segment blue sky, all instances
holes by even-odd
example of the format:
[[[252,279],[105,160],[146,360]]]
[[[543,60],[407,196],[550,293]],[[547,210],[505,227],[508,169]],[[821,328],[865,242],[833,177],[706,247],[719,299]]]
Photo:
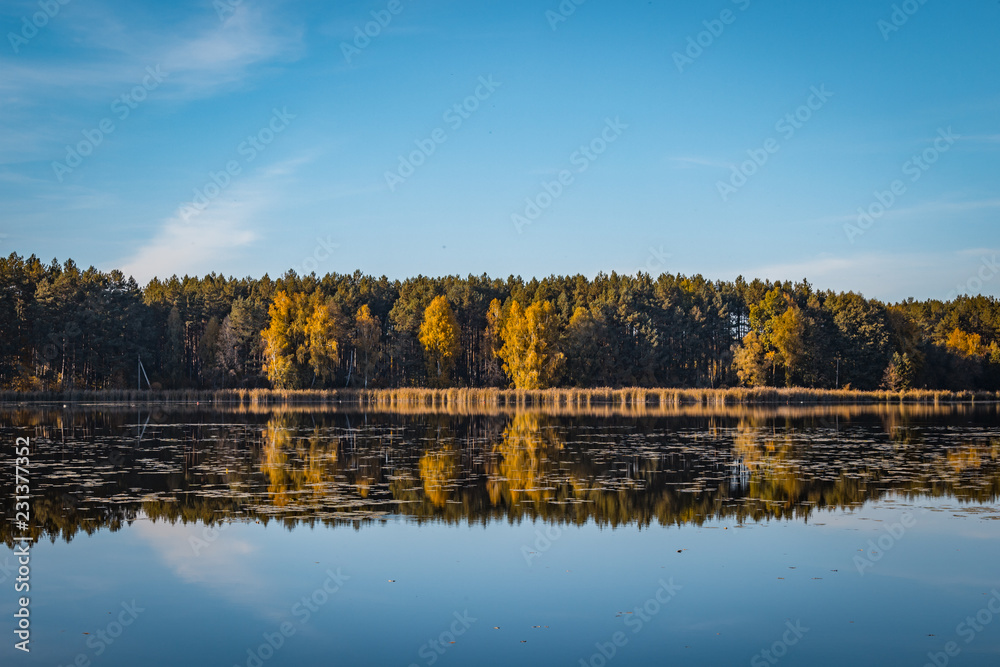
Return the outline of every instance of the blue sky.
[[[903,3],[850,0],[834,4],[749,0],[615,2],[558,0],[267,2],[233,0],[164,2],[3,2],[0,53],[0,250],[125,270],[141,281],[172,274],[279,275],[288,269],[406,276],[483,273],[496,276],[648,271],[797,280],[885,299],[947,297],[957,291],[1000,295],[998,219],[1000,215],[1000,76],[999,3]],[[858,225],[859,208],[873,215]]]

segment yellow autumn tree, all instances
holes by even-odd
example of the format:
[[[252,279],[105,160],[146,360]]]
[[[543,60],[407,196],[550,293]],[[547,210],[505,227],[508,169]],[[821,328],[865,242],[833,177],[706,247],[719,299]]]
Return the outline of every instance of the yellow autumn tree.
[[[264,369],[270,382],[277,388],[290,389],[302,387],[302,380],[298,358],[304,352],[306,345],[304,328],[301,322],[300,313],[306,298],[304,294],[289,295],[283,291],[278,291],[269,309],[270,322],[268,328],[261,332],[265,346]]]
[[[951,331],[946,342],[946,347],[950,350],[960,355],[967,357],[973,357],[984,353],[980,334],[970,334],[957,327]]]
[[[741,345],[737,346],[734,352],[734,367],[741,382],[746,385],[753,387],[766,386],[771,375],[774,352],[766,349],[758,334],[754,331],[750,331],[744,338]]]
[[[337,338],[337,333],[336,319],[332,310],[335,306],[326,302],[321,293],[317,291],[310,297],[304,330],[306,334],[308,363],[313,375],[312,384],[318,379],[322,382],[332,378],[339,363],[339,346]]]
[[[794,381],[799,374],[806,352],[804,340],[806,324],[800,308],[789,299],[789,304],[784,313],[774,319],[771,325],[772,331],[772,341],[779,358],[785,369],[785,380],[787,386],[793,386]]]
[[[269,310],[270,321],[267,329],[260,332],[265,344],[264,367],[269,379],[276,389],[295,389],[332,378],[339,362],[339,351],[337,317],[331,306],[318,291],[309,296],[304,293],[290,295],[280,290],[275,296]]]
[[[533,302],[526,310],[514,300],[500,333],[504,343],[499,353],[504,362],[503,367],[517,389],[543,389],[556,383],[562,370],[565,357],[558,349],[559,332],[558,317],[552,303],[548,301]]]
[[[455,316],[446,297],[438,295],[425,310],[423,322],[419,332],[419,340],[424,350],[430,381],[434,386],[446,386],[460,351],[460,330]]]
[[[765,386],[775,384],[778,378],[778,369],[782,370],[785,384],[791,386],[801,380],[808,358],[806,342],[806,332],[811,322],[791,296],[776,287],[765,295],[761,301],[750,305],[750,318],[751,331],[744,337],[742,342],[734,351],[734,367],[741,382],[750,386]]]

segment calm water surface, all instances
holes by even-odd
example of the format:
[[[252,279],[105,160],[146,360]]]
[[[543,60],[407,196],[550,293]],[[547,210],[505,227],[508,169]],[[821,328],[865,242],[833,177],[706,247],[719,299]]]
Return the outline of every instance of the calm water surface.
[[[0,410],[0,491],[6,516],[0,560],[3,665],[438,665],[1000,665],[1000,420],[996,406],[678,409],[654,414],[386,414],[304,409],[254,412],[157,407],[80,406]],[[31,654],[13,648],[14,576],[13,442],[30,436],[32,448]]]

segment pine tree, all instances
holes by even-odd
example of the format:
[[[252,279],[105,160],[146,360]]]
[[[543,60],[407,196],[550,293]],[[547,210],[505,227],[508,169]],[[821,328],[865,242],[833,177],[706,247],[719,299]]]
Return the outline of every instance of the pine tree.
[[[378,347],[381,335],[381,323],[372,313],[367,303],[363,304],[358,310],[355,317],[353,342],[361,355],[361,371],[363,375],[364,388],[368,387],[369,380],[378,361]]]

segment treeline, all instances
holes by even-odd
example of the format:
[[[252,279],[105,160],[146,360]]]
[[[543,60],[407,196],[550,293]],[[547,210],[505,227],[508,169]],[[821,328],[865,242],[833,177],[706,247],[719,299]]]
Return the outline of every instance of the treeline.
[[[790,386],[865,389],[1000,389],[1000,301],[984,296],[887,304],[852,293],[817,291],[808,282],[710,281],[701,276],[645,275],[552,276],[544,279],[470,277],[412,278],[401,282],[357,273],[234,279],[216,275],[152,280],[144,289],[119,271],[104,272],[14,255],[0,259],[0,387],[20,391],[131,388],[140,381],[139,359],[153,389],[396,387],[677,387]]]

